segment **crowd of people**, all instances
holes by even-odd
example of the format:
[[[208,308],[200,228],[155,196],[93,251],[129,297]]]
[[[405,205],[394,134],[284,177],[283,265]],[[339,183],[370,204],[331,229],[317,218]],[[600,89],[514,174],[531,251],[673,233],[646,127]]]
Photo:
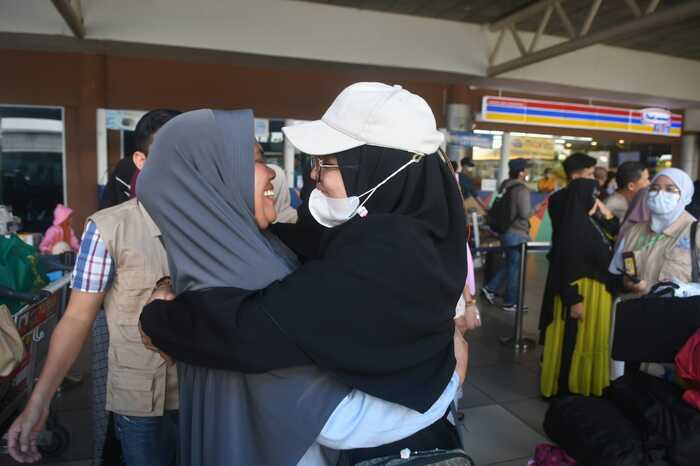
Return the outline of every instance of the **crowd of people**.
[[[444,139],[425,100],[397,86],[361,82],[344,89],[320,120],[283,128],[286,138],[311,160],[301,207],[293,210],[283,170],[266,165],[262,148],[254,139],[253,111],[196,110],[184,113],[161,109],[148,112],[136,126],[136,152],[118,165],[105,191],[104,208],[89,217],[79,247],[69,225],[71,212],[60,206],[49,243],[62,238],[78,251],[69,304],[52,337],[47,360],[29,402],[8,432],[8,449],[17,462],[38,462],[37,439],[47,420],[51,399],[77,358],[103,308],[109,336],[106,402],[126,466],[289,465],[355,464],[408,449],[412,451],[451,450],[461,447],[449,409],[467,375],[468,347],[463,335],[481,324],[466,226],[464,198],[472,197],[485,210],[468,173],[473,164],[466,158],[454,169],[440,147]],[[695,195],[691,178],[680,169],[663,169],[650,178],[649,168],[631,161],[617,167],[615,192],[605,196],[609,176],[589,155],[574,153],[562,163],[568,180],[564,188],[548,173],[539,188],[551,194],[546,202],[552,223],[552,241],[540,325],[543,353],[540,390],[546,399],[569,393],[600,396],[610,382],[610,337],[615,296],[642,296],[658,281],[691,281],[690,234],[695,218],[686,210]],[[498,189],[511,219],[498,236],[507,253],[503,267],[480,289],[485,300],[494,305],[502,288],[502,310],[514,312],[519,304],[519,246],[530,239],[531,204],[527,160],[510,160],[508,178]]]
[[[650,168],[638,162],[623,162],[612,175],[592,157],[582,153],[573,153],[562,162],[567,184],[558,190],[549,172],[538,184],[538,190],[551,193],[545,201],[552,226],[551,248],[547,256],[549,266],[539,322],[540,341],[544,346],[541,375],[541,394],[546,398],[569,394],[601,396],[611,380],[610,340],[614,313],[613,301],[617,298],[628,299],[645,295],[655,283],[672,281],[692,283],[691,245],[696,241],[690,234],[697,210],[695,188],[689,175],[678,168],[663,168],[650,179]],[[526,160],[511,160],[509,176],[499,187],[496,202],[509,204],[510,226],[499,234],[500,243],[505,249],[505,262],[481,289],[482,298],[493,305],[501,295],[503,310],[513,312],[517,309],[520,251],[516,246],[530,239],[530,218],[533,213],[529,191],[524,181],[528,173]],[[612,184],[616,190],[607,192]]]

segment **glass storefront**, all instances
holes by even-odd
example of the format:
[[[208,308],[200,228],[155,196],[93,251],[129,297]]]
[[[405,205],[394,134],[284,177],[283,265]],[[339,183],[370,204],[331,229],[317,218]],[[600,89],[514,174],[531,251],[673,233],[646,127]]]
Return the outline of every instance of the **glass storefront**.
[[[65,203],[64,146],[63,110],[60,108],[0,105],[0,204],[11,210],[13,215],[21,219],[21,227],[22,231],[43,232],[52,224],[54,207],[59,203]]]

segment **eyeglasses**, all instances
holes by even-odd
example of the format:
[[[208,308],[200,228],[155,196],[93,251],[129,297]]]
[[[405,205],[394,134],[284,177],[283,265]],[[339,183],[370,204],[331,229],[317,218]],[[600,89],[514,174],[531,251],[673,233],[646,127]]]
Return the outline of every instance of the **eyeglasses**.
[[[649,193],[655,195],[662,191],[664,191],[668,193],[677,194],[681,194],[681,193],[680,189],[673,185],[669,185],[665,187],[666,188],[656,185],[651,185],[649,188]]]
[[[357,169],[359,165],[350,165],[338,163],[333,164],[324,162],[323,158],[317,156],[308,158],[310,170],[311,171],[317,170],[318,178],[320,181],[323,169]]]

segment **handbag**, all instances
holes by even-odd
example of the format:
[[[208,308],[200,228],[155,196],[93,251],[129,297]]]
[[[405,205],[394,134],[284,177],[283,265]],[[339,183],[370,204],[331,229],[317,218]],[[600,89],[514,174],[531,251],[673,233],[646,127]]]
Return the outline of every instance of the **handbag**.
[[[13,321],[8,307],[4,305],[0,305],[0,376],[5,377],[9,375],[24,358],[24,345]]]
[[[444,450],[437,449],[428,451],[414,452],[410,453],[410,456],[404,457],[401,455],[396,455],[366,460],[356,464],[355,466],[475,466],[474,462],[462,449]]]

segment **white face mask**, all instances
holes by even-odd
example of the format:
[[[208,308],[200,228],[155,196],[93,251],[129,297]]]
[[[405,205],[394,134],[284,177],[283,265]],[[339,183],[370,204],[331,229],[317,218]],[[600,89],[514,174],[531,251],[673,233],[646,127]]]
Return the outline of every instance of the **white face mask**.
[[[414,154],[411,160],[398,169],[373,188],[366,192],[358,196],[354,196],[343,198],[331,198],[316,188],[311,193],[309,199],[309,210],[314,219],[320,224],[328,228],[333,228],[346,222],[358,214],[362,217],[366,216],[368,212],[364,205],[379,188],[403,170],[412,164],[420,162],[424,156],[420,154]],[[361,198],[367,196],[362,203]]]
[[[656,193],[651,192],[648,194],[647,205],[653,214],[660,215],[668,214],[674,210],[680,201],[680,194],[663,191],[660,191]]]
[[[314,219],[320,224],[328,228],[332,228],[341,224],[353,217],[360,204],[360,200],[358,196],[354,196],[346,198],[333,198],[329,197],[316,188],[311,193],[309,199],[309,210]]]

